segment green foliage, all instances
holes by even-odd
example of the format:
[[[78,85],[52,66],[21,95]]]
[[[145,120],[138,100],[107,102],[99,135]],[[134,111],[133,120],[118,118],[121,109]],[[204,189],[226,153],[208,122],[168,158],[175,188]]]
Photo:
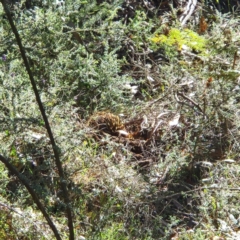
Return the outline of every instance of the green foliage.
[[[99,108],[116,109],[116,102],[124,104],[129,104],[131,100],[126,98],[124,85],[132,82],[132,78],[120,74],[121,62],[117,58],[116,52],[121,45],[122,37],[118,29],[124,28],[121,22],[113,22],[112,20],[115,16],[120,2],[118,0],[112,5],[105,3],[98,6],[95,1],[90,4],[84,4],[80,1],[74,5],[68,4],[62,10],[54,11],[50,9],[35,9],[35,16],[28,16],[22,13],[17,25],[18,30],[21,35],[25,47],[36,79],[41,89],[45,89],[44,98],[45,104],[49,107],[53,106],[62,99],[75,103],[78,107],[88,109],[93,111],[97,104]],[[26,79],[25,73],[20,71],[22,64],[18,59],[11,69],[9,75],[13,72],[20,78]],[[17,47],[12,47],[7,50],[2,50],[2,52],[8,51],[7,58],[12,66],[12,57],[16,58],[20,58],[19,52],[16,51]],[[73,29],[66,25],[75,25],[76,32],[81,39],[81,43],[77,42],[76,39],[71,37]],[[80,11],[72,11],[72,7],[76,8],[80,7]],[[106,21],[106,24],[99,25],[99,21]],[[3,33],[10,32],[8,27]],[[14,86],[18,87],[14,81]]]
[[[97,239],[105,240],[109,239],[118,240],[128,240],[129,238],[122,233],[124,228],[123,225],[124,224],[115,223],[114,225],[114,223],[109,227],[108,227],[102,231],[99,238]]]
[[[14,239],[15,235],[15,234],[12,228],[12,222],[11,213],[7,211],[4,211],[2,205],[0,208],[0,239],[10,239],[8,240]]]
[[[228,213],[234,209],[234,217],[238,220],[239,204],[239,193],[228,188],[237,188],[239,167],[236,160],[239,155],[239,130],[240,124],[238,111],[239,103],[239,69],[238,52],[240,39],[238,35],[239,25],[233,20],[223,18],[217,21],[230,27],[226,33],[219,24],[212,22],[203,37],[194,32],[197,26],[187,29],[180,29],[172,24],[170,29],[163,34],[162,20],[144,5],[134,1],[135,11],[131,12],[124,1],[78,1],[66,1],[64,6],[46,5],[42,8],[36,8],[33,14],[21,9],[16,10],[15,23],[20,34],[58,146],[61,152],[61,158],[67,178],[74,216],[75,229],[77,237],[84,236],[88,239],[167,239],[178,233],[180,239],[207,239],[222,234],[219,218],[230,224]],[[11,159],[14,166],[30,181],[32,186],[56,224],[64,239],[66,235],[66,218],[59,184],[60,180],[54,162],[48,138],[15,39],[4,16],[1,20],[0,37],[0,132],[0,153]],[[30,239],[53,239],[48,228],[43,222],[38,210],[34,207],[30,196],[15,177],[8,173],[4,167],[0,164],[0,189],[1,201],[20,209],[27,217],[18,219],[14,214],[14,233],[20,231],[25,225],[30,227],[21,234]],[[89,115],[100,110],[116,113],[122,113],[121,120],[131,125],[133,134],[139,130],[141,138],[137,139],[125,138],[117,134],[113,136],[89,125]],[[10,231],[6,212],[0,213],[0,238],[4,239]],[[223,162],[227,157],[236,161],[231,165]],[[141,89],[133,94],[126,88],[134,87]],[[211,188],[216,183],[224,188],[219,191]],[[169,16],[164,15],[163,20],[169,20]],[[0,14],[5,15],[1,9]]]
[[[181,30],[175,28],[171,28],[168,33],[167,35],[161,34],[154,34],[154,37],[150,38],[150,42],[151,41],[158,46],[162,47],[167,50],[165,51],[170,51],[170,52],[175,50],[181,51],[184,45],[185,46],[186,46],[193,50],[198,51],[202,53],[205,53],[207,45],[207,41],[204,37],[200,36],[195,32],[189,29],[185,29]]]
[[[146,12],[138,10],[134,18],[130,20],[130,22],[128,26],[128,33],[131,34],[131,38],[135,45],[138,50],[141,50],[148,38],[151,33],[152,27],[153,29],[153,24],[151,20],[147,18]]]

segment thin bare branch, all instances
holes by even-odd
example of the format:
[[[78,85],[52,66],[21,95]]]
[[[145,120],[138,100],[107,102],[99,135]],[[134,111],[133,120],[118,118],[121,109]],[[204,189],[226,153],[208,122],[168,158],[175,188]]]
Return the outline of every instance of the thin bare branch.
[[[26,177],[19,173],[15,167],[10,163],[10,161],[1,155],[0,156],[0,161],[3,162],[10,172],[18,177],[18,178],[27,189],[29,193],[30,193],[34,202],[35,202],[39,209],[42,213],[46,220],[47,220],[48,224],[54,233],[55,236],[57,240],[61,240],[61,238],[56,227],[49,216],[45,209],[45,208],[40,201],[38,196],[37,196],[35,192],[32,188],[29,183],[29,181]]]
[[[68,220],[69,234],[69,238],[70,240],[74,240],[74,231],[73,226],[72,213],[67,188],[67,184],[65,178],[64,173],[60,159],[60,150],[56,144],[52,132],[48,119],[46,115],[45,110],[43,105],[36,85],[28,60],[26,56],[25,50],[22,44],[22,42],[20,36],[14,23],[12,17],[5,0],[0,0],[4,8],[4,10],[7,16],[9,23],[14,34],[21,53],[21,55],[25,65],[27,73],[28,73],[35,96],[46,127],[50,140],[53,149],[55,160],[56,166],[57,166],[60,179],[60,182],[64,197],[64,199],[66,206],[66,211]]]

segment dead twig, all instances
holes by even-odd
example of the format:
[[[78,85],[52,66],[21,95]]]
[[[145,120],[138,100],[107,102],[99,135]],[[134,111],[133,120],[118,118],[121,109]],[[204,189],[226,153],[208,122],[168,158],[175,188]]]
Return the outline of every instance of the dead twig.
[[[192,15],[195,9],[197,4],[197,0],[188,0],[188,2],[183,13],[180,18],[181,26],[184,26],[189,19]]]
[[[211,186],[207,187],[203,186],[204,187],[200,187],[195,189],[190,190],[183,192],[185,191],[181,191],[181,192],[166,196],[164,196],[157,199],[159,200],[170,199],[174,197],[187,194],[195,192],[202,190],[225,190],[236,191],[240,191],[240,188],[229,188],[225,187]]]
[[[198,110],[199,110],[202,115],[206,115],[205,114],[201,107],[193,100],[182,93],[181,92],[177,92],[175,95],[175,99],[176,99],[178,103],[184,104],[190,107],[191,109],[192,107],[193,104]],[[177,94],[190,102],[191,102],[192,105],[191,105],[183,101],[180,101],[177,95]]]

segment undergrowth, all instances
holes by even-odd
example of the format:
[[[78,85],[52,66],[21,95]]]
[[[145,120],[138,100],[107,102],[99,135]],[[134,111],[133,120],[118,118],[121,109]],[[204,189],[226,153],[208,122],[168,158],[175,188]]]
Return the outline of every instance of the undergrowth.
[[[239,193],[239,98],[240,64],[239,60],[240,38],[239,19],[229,14],[223,15],[215,11],[206,13],[207,26],[204,32],[199,32],[199,20],[191,21],[184,30],[170,13],[162,14],[160,9],[146,7],[142,1],[128,5],[126,1],[117,0],[112,2],[92,1],[69,1],[62,5],[45,5],[30,11],[18,6],[13,14],[16,26],[23,41],[34,76],[61,154],[61,159],[67,179],[74,218],[76,239],[215,239],[238,239],[240,218]],[[64,213],[63,195],[59,186],[60,181],[48,137],[13,35],[1,7],[0,50],[0,124],[1,154],[11,158],[11,162],[29,181],[56,225],[63,239],[67,239],[66,220]],[[53,239],[52,233],[27,191],[16,177],[9,173],[0,163],[0,239]]]

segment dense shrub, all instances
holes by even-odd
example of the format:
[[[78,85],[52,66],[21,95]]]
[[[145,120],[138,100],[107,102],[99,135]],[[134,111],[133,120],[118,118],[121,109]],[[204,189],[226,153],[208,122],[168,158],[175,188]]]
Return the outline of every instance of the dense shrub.
[[[96,239],[167,239],[175,236],[181,239],[204,239],[227,235],[234,236],[234,226],[237,227],[239,216],[238,192],[237,188],[239,167],[238,161],[239,151],[239,45],[239,21],[230,15],[222,15],[209,7],[210,1],[206,1],[202,16],[198,7],[184,29],[179,26],[178,15],[182,10],[161,5],[161,1],[78,1],[54,2],[48,1],[26,1],[32,5],[15,4],[11,12],[22,41],[60,153],[71,201],[71,208],[74,214],[74,225],[77,238]],[[0,51],[0,139],[0,153],[11,159],[11,163],[29,182],[55,223],[63,239],[67,239],[66,222],[64,212],[63,194],[49,139],[28,78],[16,41],[1,6]],[[0,164],[0,205],[0,221],[2,238],[52,239],[53,235],[34,204],[30,194],[21,186],[20,181]],[[205,22],[204,31],[199,31],[201,22]],[[178,4],[174,1],[172,6],[178,8]]]

